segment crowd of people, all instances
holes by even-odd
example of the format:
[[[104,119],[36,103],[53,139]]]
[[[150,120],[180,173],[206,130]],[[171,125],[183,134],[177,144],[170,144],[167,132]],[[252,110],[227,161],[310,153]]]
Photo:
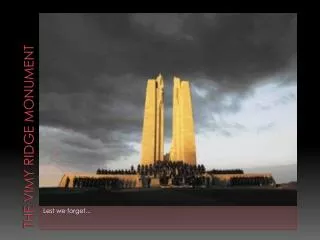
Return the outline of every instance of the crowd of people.
[[[244,171],[240,169],[228,169],[224,170],[212,169],[214,170],[207,171],[207,173],[212,174],[244,174]]]
[[[203,164],[199,165],[193,165],[185,163],[182,161],[158,161],[153,164],[139,164],[136,170],[132,165],[130,169],[124,170],[119,170],[99,169],[95,172],[98,174],[109,175],[120,175],[129,174],[127,175],[139,174],[142,182],[142,186],[150,187],[151,179],[153,177],[159,179],[161,185],[167,185],[170,179],[173,185],[183,185],[181,184],[197,186],[196,185],[202,185],[204,181],[202,175],[206,173],[206,170]]]
[[[99,168],[96,172],[96,174],[113,175],[132,175],[137,174],[137,173],[134,168],[132,165],[130,169],[120,169],[116,170],[102,169]]]
[[[204,165],[193,165],[184,163],[181,161],[158,161],[153,164],[144,165],[139,163],[136,170],[132,165],[130,169],[125,170],[121,169],[121,170],[98,169],[96,172],[97,174],[110,175],[138,174],[142,176],[146,176],[162,178],[168,177],[169,178],[179,178],[184,177],[184,178],[201,175],[206,172]]]
[[[100,178],[88,177],[75,177],[72,182],[73,188],[93,188],[116,189],[120,189],[135,188],[137,184],[136,180],[124,180],[114,177],[104,177]],[[177,186],[188,185],[194,187],[209,187],[215,185],[215,179],[207,176],[202,176],[187,176],[186,177],[180,176],[176,176],[171,178],[171,184]],[[227,184],[230,186],[258,186],[271,185],[275,182],[272,177],[232,177]],[[143,188],[151,188],[151,177],[146,175],[141,175],[140,180]],[[159,180],[160,180],[160,185],[169,185],[170,176],[161,176]],[[69,186],[70,179],[68,178],[66,182],[66,187]]]
[[[193,165],[185,163],[182,161],[158,161],[153,164],[145,165],[138,165],[137,171],[140,175],[151,176],[159,178],[160,185],[168,185],[170,181],[172,185],[178,186],[185,185],[195,186],[203,184],[202,179],[203,179],[202,175],[206,173],[206,169],[205,169],[204,165]]]
[[[189,176],[185,177],[176,177],[172,179],[172,184],[177,186],[186,185],[194,187],[204,186],[208,187],[214,185],[214,179],[207,176],[208,177],[202,176]]]
[[[144,175],[158,177],[162,177],[166,176],[170,178],[173,178],[179,176],[200,175],[205,173],[206,171],[204,165],[193,165],[185,163],[182,162],[184,161],[158,161],[153,164],[145,165],[140,165],[140,163],[137,167],[137,173],[141,175]]]
[[[273,184],[273,180],[272,177],[232,177],[230,180],[230,185],[233,186],[258,186],[269,185]]]
[[[110,177],[95,178],[91,177],[75,177],[73,180],[73,187],[76,188],[98,188],[113,189],[132,188],[136,187],[136,181],[134,180],[122,180],[118,178]]]
[[[153,164],[140,165],[139,163],[136,170],[132,165],[130,169],[120,169],[116,170],[102,169],[99,168],[96,172],[97,174],[112,175],[131,175],[136,174],[155,177],[168,176],[171,178],[178,176],[183,176],[190,175],[194,176],[197,175],[201,175],[205,173],[212,174],[242,174],[245,172],[240,169],[228,169],[224,170],[214,169],[207,172],[203,164],[199,165],[193,165],[184,163],[181,161],[158,161]]]
[[[152,177],[153,178],[158,178],[160,182],[160,185],[168,185],[170,183],[177,186],[182,185],[187,185],[195,187],[198,186],[210,186],[215,185],[214,175],[225,174],[244,174],[243,169],[226,169],[224,170],[214,169],[207,171],[203,164],[199,165],[193,165],[185,163],[182,161],[172,161],[167,160],[163,161],[158,161],[152,164],[139,164],[136,169],[132,165],[130,169],[113,170],[103,169],[98,169],[96,173],[104,175],[132,175],[136,174],[140,175],[139,179],[143,187],[150,187]],[[101,178],[96,180],[88,178],[83,178],[74,180],[74,187],[91,185],[98,186],[102,185],[111,186],[116,185],[121,187],[127,185],[120,180],[115,178]],[[232,177],[228,184],[229,186],[248,185],[267,185],[272,183],[272,179],[265,177],[247,177]]]

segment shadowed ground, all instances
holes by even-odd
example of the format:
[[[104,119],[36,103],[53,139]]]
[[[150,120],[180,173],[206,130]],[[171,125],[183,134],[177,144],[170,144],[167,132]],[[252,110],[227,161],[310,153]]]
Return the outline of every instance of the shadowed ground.
[[[190,189],[168,188],[164,189],[160,188],[140,189],[113,190],[109,191],[93,190],[74,190],[59,188],[40,188],[39,192],[40,206],[66,206],[70,205],[75,206],[85,205],[108,206],[195,206],[199,205],[216,206],[297,206],[297,193],[296,189],[278,189],[256,188],[211,189]]]

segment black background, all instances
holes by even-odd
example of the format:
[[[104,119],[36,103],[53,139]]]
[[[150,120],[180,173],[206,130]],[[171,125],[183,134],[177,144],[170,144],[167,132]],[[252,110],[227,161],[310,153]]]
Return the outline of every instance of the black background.
[[[15,14],[15,23],[9,18],[4,23],[6,32],[2,37],[9,41],[7,45],[2,45],[2,50],[10,51],[2,56],[6,64],[2,71],[1,112],[2,128],[0,161],[1,159],[1,203],[0,238],[9,240],[18,239],[117,239],[212,239],[319,239],[319,202],[319,185],[317,179],[320,171],[319,142],[319,90],[318,85],[319,79],[316,75],[312,77],[312,70],[319,70],[316,52],[317,34],[311,23],[306,23],[306,15],[298,14],[298,128],[298,186],[299,226],[297,231],[217,231],[213,232],[205,231],[186,232],[176,231],[110,231],[41,231],[36,228],[22,229],[23,189],[24,185],[23,176],[23,52],[23,43],[38,46],[39,40],[39,18],[38,13],[27,13],[25,10],[25,14]],[[35,99],[38,103],[38,92]],[[37,86],[39,86],[38,78],[36,80]],[[308,29],[314,30],[308,33]]]

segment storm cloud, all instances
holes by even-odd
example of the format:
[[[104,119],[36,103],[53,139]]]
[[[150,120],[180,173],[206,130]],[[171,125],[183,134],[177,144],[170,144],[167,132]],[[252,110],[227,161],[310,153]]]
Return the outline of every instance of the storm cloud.
[[[172,77],[177,76],[191,81],[193,108],[197,133],[211,129],[227,136],[232,136],[228,129],[232,128],[243,132],[247,128],[235,122],[232,126],[226,124],[218,124],[213,117],[223,113],[234,113],[240,110],[242,101],[253,94],[255,88],[271,81],[286,86],[296,82],[297,42],[297,14],[40,14],[40,124],[42,133],[40,137],[40,150],[42,155],[46,156],[54,144],[65,153],[61,162],[66,165],[74,164],[83,169],[87,166],[103,165],[106,161],[119,159],[138,152],[136,145],[140,143],[143,120],[146,81],[160,73],[165,77],[165,131],[166,142],[170,141],[171,136],[172,96]],[[276,104],[284,104],[294,96],[282,97]]]

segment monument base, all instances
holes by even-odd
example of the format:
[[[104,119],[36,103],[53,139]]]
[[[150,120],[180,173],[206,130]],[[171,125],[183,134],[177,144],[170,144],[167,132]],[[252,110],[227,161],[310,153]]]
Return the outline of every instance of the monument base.
[[[84,173],[65,173],[61,179],[58,187],[74,188],[74,178],[89,178],[93,179],[106,178],[115,178],[125,182],[130,182],[130,188],[148,188],[148,183],[147,176],[144,177],[138,174],[106,174]],[[204,184],[200,186],[207,187],[225,187],[230,186],[230,182],[232,178],[251,178],[258,177],[269,178],[273,180],[273,185],[275,185],[272,175],[269,173],[261,173],[239,174],[209,174],[207,173],[200,176],[206,179]],[[167,182],[161,182],[160,178],[158,177],[149,176],[150,180],[150,188],[169,187],[175,187],[179,188],[186,187],[191,187],[186,184],[174,184],[170,177]]]

